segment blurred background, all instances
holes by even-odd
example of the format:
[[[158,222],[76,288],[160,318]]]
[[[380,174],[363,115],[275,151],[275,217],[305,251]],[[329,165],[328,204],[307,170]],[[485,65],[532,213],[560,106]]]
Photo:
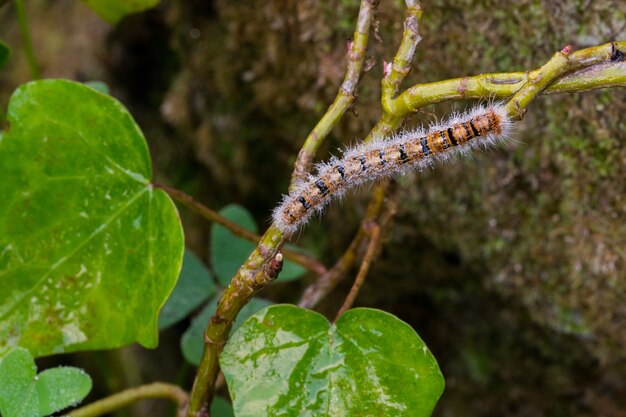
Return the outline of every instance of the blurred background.
[[[399,179],[401,202],[382,249],[357,300],[357,305],[385,309],[411,324],[434,352],[446,379],[446,389],[437,407],[436,416],[626,416],[626,90],[611,89],[564,96],[539,97],[516,129],[510,144]],[[346,43],[354,29],[359,5],[357,0],[209,0],[163,1],[155,8],[110,25],[77,0],[31,0],[25,3],[34,52],[43,77],[105,82],[111,94],[126,105],[144,131],[152,154],[157,181],[182,189],[215,210],[235,202],[250,211],[261,231],[268,226],[271,210],[286,191],[295,157],[304,139],[332,101],[344,76]],[[626,39],[626,3],[622,1],[450,1],[424,1],[423,38],[404,86],[485,72],[533,70],[569,43],[577,49]],[[156,380],[173,381],[190,390],[195,368],[183,359],[179,343],[193,316],[162,332],[159,348],[153,351],[134,346],[107,352],[92,352],[46,358],[38,362],[43,367],[60,363],[84,367],[96,381],[90,400],[124,388]],[[383,60],[392,60],[403,29],[404,3],[397,0],[380,0],[375,33],[367,50],[372,69],[363,76],[355,106],[344,117],[318,155],[321,160],[364,137],[381,114],[379,102]],[[352,239],[367,204],[370,187],[365,187],[331,207],[322,219],[315,219],[297,238],[297,243],[330,267]],[[4,110],[14,88],[31,79],[13,6],[0,8],[0,38],[13,49],[9,63],[0,73],[0,104]],[[180,206],[188,247],[210,268],[210,223]],[[313,276],[273,286],[262,293],[267,300],[296,303]],[[472,103],[459,102],[427,108],[410,119],[409,124],[427,123]],[[167,404],[147,401],[114,416],[167,415],[172,412]],[[321,303],[319,310],[333,318],[350,286],[348,279]]]

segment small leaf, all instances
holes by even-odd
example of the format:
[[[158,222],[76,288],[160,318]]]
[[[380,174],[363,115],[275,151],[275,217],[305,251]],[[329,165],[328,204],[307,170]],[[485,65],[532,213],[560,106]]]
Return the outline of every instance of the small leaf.
[[[330,324],[321,314],[289,305],[274,305],[251,316],[232,336],[219,359],[231,394],[236,417],[293,416],[326,416],[331,417],[366,416],[429,417],[443,390],[444,380],[434,358],[424,343],[410,326],[390,314],[377,310],[360,308],[351,310],[341,316],[335,324]]]
[[[234,414],[232,406],[228,401],[221,397],[217,396],[214,398],[210,408],[210,415],[213,417],[234,417]]]
[[[96,81],[90,81],[84,82],[84,84],[104,94],[110,95],[110,90],[107,84],[102,81]]]
[[[184,358],[190,363],[197,366],[200,362],[204,347],[204,332],[210,318],[214,313],[221,294],[212,299],[202,311],[194,320],[181,339],[181,346]],[[252,315],[260,310],[273,304],[271,301],[259,298],[252,298],[242,309],[239,313],[230,332],[232,333]]]
[[[83,370],[72,367],[59,367],[46,370],[37,375],[35,362],[27,349],[17,348],[6,354],[0,361],[0,411],[3,417],[40,417],[47,416],[68,407],[78,404],[90,392],[92,385],[91,378]]]
[[[114,99],[82,84],[63,80],[44,80],[23,85],[12,95],[7,115],[10,126],[4,133],[0,142],[0,290],[0,345],[27,347],[34,356],[89,349],[113,348],[137,341],[147,347],[155,347],[158,336],[158,313],[174,286],[180,269],[184,247],[182,229],[174,204],[164,192],[154,188],[150,182],[152,175],[150,156],[142,133],[126,109]]]
[[[159,3],[159,0],[135,0],[131,1],[127,0],[82,0],[85,3],[101,17],[110,23],[115,24],[124,17],[128,15],[146,10],[155,6]]]
[[[220,283],[224,286],[228,285],[230,281],[239,268],[246,260],[252,251],[256,248],[255,244],[234,235],[224,227],[216,224],[212,226],[211,235],[211,259],[212,265]],[[258,228],[252,216],[245,208],[235,204],[231,204],[222,209],[219,214],[248,230],[258,234]],[[278,276],[277,282],[282,282],[294,280],[300,278],[306,271],[303,267],[288,260],[285,260],[282,272]]]
[[[10,55],[10,49],[7,44],[0,40],[0,69],[2,69],[8,62]]]
[[[229,283],[231,279],[256,246],[255,244],[234,235],[226,228],[218,224],[214,224],[211,229],[211,264],[220,283],[225,286]],[[248,230],[254,233],[258,233],[258,229],[254,220],[248,211],[241,206],[235,204],[231,204],[222,209],[219,214]]]
[[[186,250],[184,255],[182,268],[175,288],[161,311],[159,318],[159,329],[162,330],[180,321],[216,292],[216,286],[210,273],[198,258],[191,251]]]

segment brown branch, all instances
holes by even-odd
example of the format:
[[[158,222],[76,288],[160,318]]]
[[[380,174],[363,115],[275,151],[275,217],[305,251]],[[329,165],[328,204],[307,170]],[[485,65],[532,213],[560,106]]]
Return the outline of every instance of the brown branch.
[[[397,183],[392,180],[386,180],[376,186],[369,203],[365,216],[361,222],[359,230],[347,249],[332,268],[325,274],[320,277],[306,289],[298,305],[304,308],[313,308],[345,278],[361,252],[368,244],[368,229],[372,223],[379,226],[381,230],[385,230],[395,215],[398,202]]]
[[[308,136],[299,153],[293,170],[291,187],[293,187],[297,180],[305,178],[310,169],[312,161],[317,151],[331,130],[353,103],[356,97],[356,91],[363,68],[371,23],[375,8],[379,0],[361,0],[360,8],[353,40],[348,45],[348,63],[345,78],[334,101]]]
[[[335,318],[335,321],[352,306],[365,279],[369,270],[371,264],[380,245],[381,241],[380,237],[381,233],[381,226],[375,223],[366,224],[370,240],[368,244],[366,252],[357,275],[348,295],[340,309],[339,309]]]
[[[180,190],[161,184],[153,183],[155,187],[163,190],[175,200],[182,204],[211,222],[219,224],[226,228],[235,235],[254,243],[258,243],[261,237],[224,217],[202,204],[191,196]],[[325,274],[327,271],[326,267],[313,257],[294,251],[287,249],[283,249],[283,255],[288,259],[303,266],[303,267],[319,276]]]
[[[66,414],[69,417],[94,417],[103,415],[127,406],[141,400],[151,398],[160,398],[172,400],[177,404],[179,411],[183,409],[189,398],[187,393],[178,386],[160,382],[156,382],[150,384],[128,389],[125,390],[77,409]]]

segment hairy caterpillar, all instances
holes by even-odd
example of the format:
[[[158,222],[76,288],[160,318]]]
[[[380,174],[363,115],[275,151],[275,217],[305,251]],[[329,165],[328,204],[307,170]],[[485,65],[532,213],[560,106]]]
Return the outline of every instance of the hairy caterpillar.
[[[485,107],[480,106],[464,114],[454,115],[444,123],[431,126],[428,130],[419,129],[403,132],[392,137],[379,139],[346,150],[341,158],[332,158],[329,162],[316,164],[317,173],[298,183],[289,195],[284,196],[282,203],[273,211],[274,224],[284,233],[288,235],[293,233],[303,226],[314,213],[320,212],[331,199],[360,184],[415,169],[421,169],[432,164],[436,160],[444,160],[456,153],[465,153],[478,146],[487,146],[497,141],[507,138],[512,123],[502,105],[496,104]]]

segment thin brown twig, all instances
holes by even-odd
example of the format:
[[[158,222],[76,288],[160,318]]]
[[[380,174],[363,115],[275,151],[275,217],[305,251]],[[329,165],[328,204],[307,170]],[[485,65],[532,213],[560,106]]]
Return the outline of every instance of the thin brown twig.
[[[297,180],[304,178],[310,170],[313,159],[317,151],[331,130],[353,103],[356,97],[356,91],[364,65],[366,48],[368,43],[371,23],[378,0],[361,0],[360,8],[353,40],[348,44],[347,63],[346,75],[337,95],[331,105],[310,133],[298,154],[292,175],[292,188]]]
[[[381,242],[381,226],[375,223],[371,223],[364,226],[368,229],[369,241],[366,252],[354,282],[344,302],[336,314],[335,321],[352,306],[357,296],[360,289],[363,284],[368,273],[372,262],[379,247]]]
[[[218,213],[210,209],[189,195],[182,191],[163,184],[153,183],[155,187],[163,190],[175,200],[182,204],[211,222],[219,224],[226,228],[235,235],[254,243],[258,243],[261,237],[224,217]],[[327,272],[327,268],[321,263],[313,257],[291,250],[285,248],[282,252],[285,257],[290,260],[301,265],[308,270],[320,276]]]
[[[358,231],[348,247],[337,261],[333,267],[329,269],[327,273],[317,278],[304,292],[298,304],[300,307],[312,309],[344,279],[358,258],[361,251],[367,243],[367,237],[368,237],[366,225],[374,222],[378,222],[385,208],[392,209],[396,206],[390,203],[395,197],[395,182],[383,181],[375,187],[368,205],[365,216],[362,220]]]
[[[72,411],[65,415],[68,417],[94,417],[103,415],[127,406],[141,400],[151,398],[160,398],[172,400],[177,404],[179,410],[179,414],[186,405],[189,398],[188,394],[177,385],[159,382],[149,384],[127,389]]]

